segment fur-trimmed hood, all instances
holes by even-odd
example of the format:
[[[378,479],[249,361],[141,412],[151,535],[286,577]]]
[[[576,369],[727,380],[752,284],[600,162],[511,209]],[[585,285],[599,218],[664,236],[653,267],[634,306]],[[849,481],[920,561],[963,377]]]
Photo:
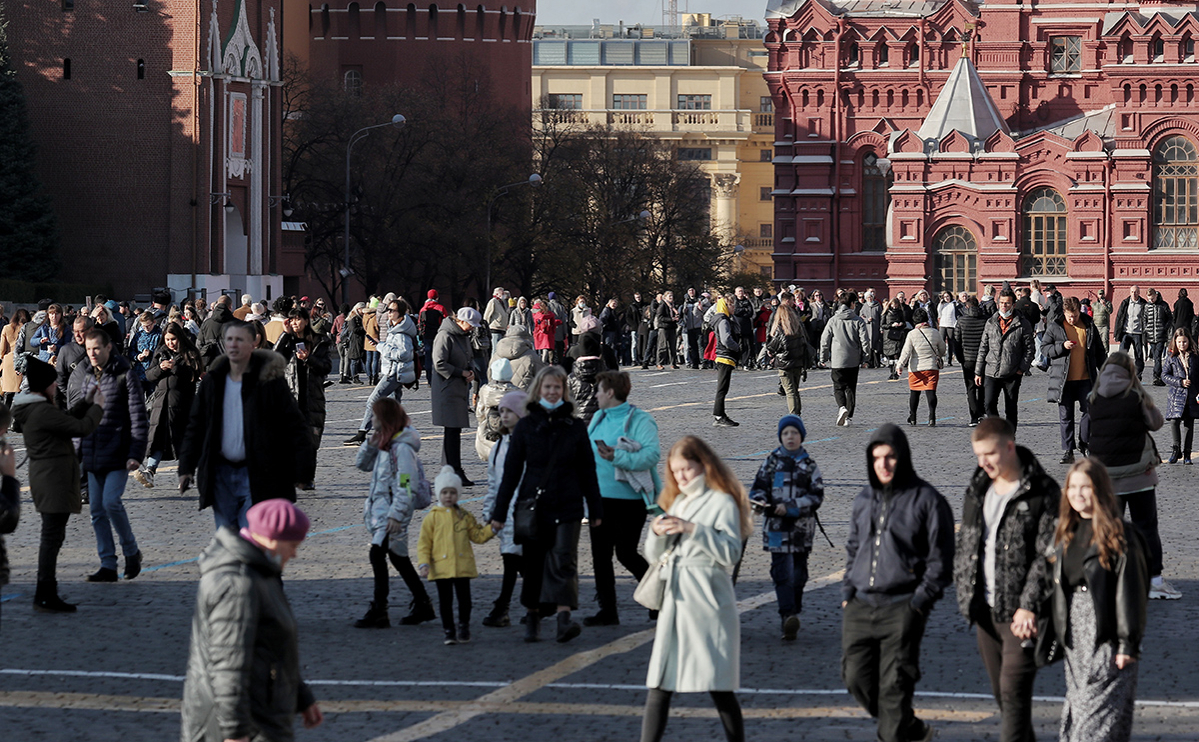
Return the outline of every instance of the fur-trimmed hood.
[[[270,350],[253,350],[246,372],[256,377],[259,382],[266,382],[283,378],[286,365],[286,360],[282,355]],[[220,355],[209,370],[209,374],[228,374],[230,365],[227,355]]]

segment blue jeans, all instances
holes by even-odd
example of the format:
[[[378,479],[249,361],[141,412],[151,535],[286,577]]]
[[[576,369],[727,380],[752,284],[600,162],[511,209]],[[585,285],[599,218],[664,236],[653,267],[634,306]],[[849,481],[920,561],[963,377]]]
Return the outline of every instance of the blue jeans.
[[[117,562],[113,532],[114,527],[120,541],[123,555],[127,557],[137,554],[139,550],[122,499],[129,472],[124,469],[106,472],[87,472],[88,480],[91,519],[97,542],[97,549],[102,568],[116,570]]]
[[[399,381],[390,376],[381,378],[368,398],[366,409],[362,422],[359,427],[359,431],[369,431],[371,427],[371,422],[373,407],[378,400],[392,395],[397,401],[402,402],[402,392],[403,388]]]
[[[236,530],[247,526],[247,512],[252,504],[248,467],[234,467],[224,464],[217,464],[213,511],[216,527],[228,526]]]
[[[379,374],[380,356],[378,351],[366,350],[365,353],[365,372],[369,378]]]
[[[145,460],[144,464],[148,470],[154,473],[161,462],[163,458],[163,451],[151,451]]]
[[[780,616],[798,615],[802,610],[803,591],[809,576],[808,567],[809,552],[797,552],[795,553],[772,553],[770,575],[775,586]]]

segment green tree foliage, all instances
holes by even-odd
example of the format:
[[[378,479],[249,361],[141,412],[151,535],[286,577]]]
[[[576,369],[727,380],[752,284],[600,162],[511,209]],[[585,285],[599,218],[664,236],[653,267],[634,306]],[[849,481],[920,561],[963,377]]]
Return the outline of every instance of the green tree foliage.
[[[30,281],[45,281],[51,279],[58,271],[57,251],[58,241],[56,221],[48,199],[39,193],[39,182],[34,171],[35,147],[30,132],[23,89],[16,77],[8,51],[7,24],[0,5],[0,264],[6,278]]]

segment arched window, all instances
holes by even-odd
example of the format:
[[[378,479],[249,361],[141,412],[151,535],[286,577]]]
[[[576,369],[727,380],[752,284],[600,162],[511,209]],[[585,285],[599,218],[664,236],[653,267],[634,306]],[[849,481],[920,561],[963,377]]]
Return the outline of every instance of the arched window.
[[[1053,188],[1040,188],[1031,192],[1024,201],[1024,225],[1022,267],[1022,276],[1066,276],[1066,204],[1060,195]]]
[[[462,40],[465,38],[466,28],[466,7],[462,4],[457,5],[456,26],[456,36],[458,40]]]
[[[1183,136],[1173,136],[1162,141],[1154,151],[1154,189],[1153,193],[1154,221],[1154,234],[1153,247],[1158,248],[1199,248],[1199,156],[1193,143]]]
[[[886,228],[887,216],[890,203],[889,187],[890,162],[885,160],[882,161],[872,151],[863,158],[863,238],[862,251],[883,252],[887,250]]]
[[[936,292],[948,291],[954,294],[964,291],[975,293],[977,281],[977,243],[973,234],[966,228],[959,226],[950,226],[939,231],[933,241],[934,257],[934,278]]]
[[[384,40],[388,37],[387,20],[387,6],[381,0],[375,4],[373,17],[374,25],[374,37],[379,40]]]
[[[441,37],[439,26],[439,10],[437,4],[432,4],[428,6],[428,37],[435,40]]]
[[[878,66],[889,66],[889,47],[885,40],[879,44],[877,60]]]
[[[354,2],[349,4],[347,11],[347,36],[352,39],[357,39],[361,37],[361,28],[360,7],[358,3]]]
[[[343,75],[343,89],[346,94],[353,96],[357,96],[361,94],[363,83],[363,78],[361,70],[356,68],[346,70]]]

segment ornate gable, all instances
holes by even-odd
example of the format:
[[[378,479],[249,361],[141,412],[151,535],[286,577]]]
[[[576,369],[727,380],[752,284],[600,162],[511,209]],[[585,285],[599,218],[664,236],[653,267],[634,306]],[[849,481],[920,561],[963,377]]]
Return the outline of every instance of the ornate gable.
[[[246,0],[236,0],[235,14],[236,22],[222,45],[222,55],[224,71],[235,76],[256,79],[263,78],[263,61],[259,50],[251,34],[245,6]]]

